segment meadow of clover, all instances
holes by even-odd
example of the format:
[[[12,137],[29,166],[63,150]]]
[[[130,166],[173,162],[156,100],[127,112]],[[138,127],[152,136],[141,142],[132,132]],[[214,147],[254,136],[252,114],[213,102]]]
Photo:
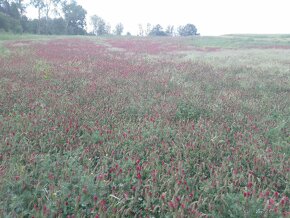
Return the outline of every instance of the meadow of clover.
[[[10,40],[0,37],[0,217],[205,217],[290,217],[289,199],[290,195],[289,179],[290,171],[290,35],[228,35],[220,37],[145,37],[27,37]]]

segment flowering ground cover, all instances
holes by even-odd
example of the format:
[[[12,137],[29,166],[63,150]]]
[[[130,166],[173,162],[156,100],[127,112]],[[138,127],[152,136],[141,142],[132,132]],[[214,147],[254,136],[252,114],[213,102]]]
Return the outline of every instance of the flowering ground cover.
[[[267,37],[263,38],[251,36],[245,40],[229,36],[212,38],[92,38],[88,37],[1,41],[0,48],[0,217],[7,217],[288,217],[289,213],[290,97],[290,38]]]

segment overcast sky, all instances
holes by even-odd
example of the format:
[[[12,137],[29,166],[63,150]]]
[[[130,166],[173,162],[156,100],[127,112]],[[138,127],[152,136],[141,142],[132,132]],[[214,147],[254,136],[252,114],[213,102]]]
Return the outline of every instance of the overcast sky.
[[[176,26],[183,25],[189,23],[193,23],[197,28],[201,35],[218,35],[234,33],[290,33],[290,0],[78,0],[78,3],[82,5],[88,12],[88,19],[91,15],[95,14],[101,17],[113,27],[119,22],[123,23],[125,28],[125,32],[129,31],[133,34],[137,34],[138,28],[138,24],[143,24],[144,26],[148,23],[154,24],[160,24],[165,28],[168,24]]]

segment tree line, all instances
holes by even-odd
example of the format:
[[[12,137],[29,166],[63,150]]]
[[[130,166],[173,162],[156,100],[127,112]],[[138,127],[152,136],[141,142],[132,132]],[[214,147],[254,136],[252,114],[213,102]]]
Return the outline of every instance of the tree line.
[[[186,36],[199,35],[199,33],[197,33],[197,29],[195,26],[195,25],[189,23],[184,26],[179,26],[176,30],[175,27],[172,25],[168,25],[166,29],[164,30],[162,26],[159,24],[153,26],[149,23],[148,23],[145,30],[141,24],[139,26],[139,31],[138,35],[141,36]]]
[[[0,0],[0,30],[5,32],[22,33],[45,34],[66,35],[64,34],[73,35],[83,35],[87,33],[85,29],[86,27],[86,10],[74,0],[70,2],[66,0],[32,0],[28,1],[18,0]],[[25,14],[27,6],[32,6],[37,9],[38,17],[37,19],[29,19]]]
[[[92,32],[87,32],[86,29],[87,24],[86,21],[87,11],[82,6],[78,4],[76,0],[25,0],[0,0],[0,32],[25,33],[55,35],[82,35],[91,34],[100,36],[105,35],[122,35],[124,30],[123,24],[119,23],[112,29],[109,23],[102,18],[96,15],[90,16],[90,21],[93,28]],[[160,24],[155,25],[147,24],[146,28],[139,24],[139,36],[174,36],[178,35],[183,36],[197,35],[197,28],[192,24],[187,24],[184,26],[180,26],[176,29],[170,25],[164,30]],[[26,16],[26,10],[28,6],[33,6],[37,11],[38,19],[31,19]],[[125,35],[131,35],[128,31]]]

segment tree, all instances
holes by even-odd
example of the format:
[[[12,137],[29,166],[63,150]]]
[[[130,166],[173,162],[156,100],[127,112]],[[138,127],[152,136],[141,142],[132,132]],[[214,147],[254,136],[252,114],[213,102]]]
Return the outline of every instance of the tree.
[[[146,34],[147,37],[150,33],[152,29],[152,27],[150,23],[147,23],[145,35]]]
[[[22,29],[20,21],[20,13],[19,13],[17,4],[13,1],[4,0],[0,0],[0,29],[6,31],[10,31],[16,33],[21,33],[22,31]]]
[[[24,0],[15,0],[15,4],[17,5],[18,10],[21,17],[24,16],[24,15],[26,8],[27,5],[24,3]]]
[[[37,19],[30,20],[25,16],[22,17],[24,18],[20,21],[22,22],[21,24],[23,28],[23,32],[35,34],[38,34],[38,31],[42,31],[38,29],[40,21]]]
[[[16,33],[20,33],[24,32],[38,34],[66,34],[67,27],[66,22],[63,18],[57,18],[51,19],[49,16],[51,11],[55,9],[60,2],[67,2],[67,0],[6,0],[0,0],[0,29],[6,31]],[[29,2],[37,8],[39,13],[38,15],[38,19],[30,20],[24,15],[26,6],[25,2]]]
[[[18,10],[18,6],[16,2],[12,1],[2,0],[0,2],[0,12],[2,12],[7,15],[15,19],[20,19],[20,14]]]
[[[31,34],[30,29],[31,28],[29,28],[31,20],[29,20],[27,16],[23,15],[22,16],[20,21],[23,31],[24,32],[28,33],[29,31]]]
[[[0,0],[0,12],[1,12],[8,15],[9,13],[10,7],[10,3],[6,0]]]
[[[51,28],[52,32],[51,34],[62,35],[66,34],[66,29],[65,31],[66,24],[65,20],[62,18],[56,18],[52,20],[51,26],[50,30]]]
[[[182,36],[188,36],[197,35],[197,27],[196,29],[195,25],[192,24],[188,24],[184,26],[180,26],[178,29],[179,35]]]
[[[11,2],[10,5],[9,15],[15,19],[19,20],[20,18],[20,13],[19,13],[17,4],[15,2]]]
[[[66,23],[66,29],[68,34],[73,35],[84,35],[86,32],[85,28],[86,26],[86,20],[85,22],[87,12],[84,8],[76,3],[76,1],[72,1],[70,4],[64,3],[63,4],[63,11]]]
[[[142,24],[140,24],[138,25],[139,31],[138,36],[144,36],[144,32]]]
[[[124,28],[123,24],[122,23],[118,23],[115,27],[114,33],[119,36],[122,35]]]
[[[66,23],[64,19],[62,18],[53,18],[55,19],[48,18],[48,20],[42,18],[44,24],[45,22],[46,26],[43,30],[46,34],[53,35],[67,34],[66,33]]]
[[[57,6],[62,3],[63,4],[67,3],[65,2],[67,1],[59,0],[30,0],[30,4],[36,8],[37,10],[38,8],[38,19],[42,18],[41,17],[41,15],[43,12],[47,21],[49,17],[50,12],[51,14],[52,9],[55,9],[56,11]],[[18,0],[18,4],[21,5],[22,5],[21,7],[23,7],[23,4],[22,1],[24,0]]]
[[[168,25],[166,29],[165,33],[170,36],[173,36],[174,30],[174,26],[170,25]]]
[[[111,25],[108,23],[106,23],[105,28],[105,33],[106,35],[110,35],[111,33]]]
[[[44,9],[46,20],[50,19],[49,18],[49,14],[50,14],[53,8],[56,11],[57,10],[57,6],[61,3],[63,2],[60,0],[42,0],[44,4]]]
[[[56,13],[57,9],[57,7],[61,2],[61,0],[43,0],[44,4],[44,9],[46,21],[45,24],[45,31],[47,35],[49,31],[48,25],[50,24],[48,24],[49,20],[49,16],[53,8]]]
[[[167,34],[163,31],[163,27],[159,24],[155,25],[152,29],[149,34],[151,36],[167,36]]]
[[[108,31],[110,31],[109,25],[107,25],[105,21],[100,17],[96,15],[93,15],[91,18],[91,23],[93,26],[93,31],[95,35],[100,36],[105,35],[109,33]]]
[[[31,2],[31,6],[32,4],[38,11],[38,23],[37,32],[39,35],[40,31],[40,23],[41,15],[45,6],[43,1],[41,0],[31,0],[30,4]]]
[[[10,31],[14,33],[20,33],[22,32],[22,28],[20,22],[20,20],[18,20],[2,12],[0,12],[0,30],[3,30],[7,32]]]

